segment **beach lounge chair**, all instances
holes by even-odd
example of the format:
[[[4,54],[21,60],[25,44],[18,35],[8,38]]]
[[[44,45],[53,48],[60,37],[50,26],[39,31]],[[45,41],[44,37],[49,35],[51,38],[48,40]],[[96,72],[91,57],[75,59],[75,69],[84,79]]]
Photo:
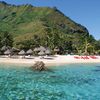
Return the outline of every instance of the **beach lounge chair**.
[[[74,56],[75,59],[80,59],[80,57],[78,56]]]
[[[87,56],[80,56],[82,57],[80,58],[85,60],[90,58]]]
[[[88,56],[84,56],[83,59],[89,59],[89,57]]]
[[[90,58],[94,59],[98,59],[98,57],[94,56],[90,56]]]
[[[80,58],[85,60],[85,57],[84,56],[80,56],[82,57]]]

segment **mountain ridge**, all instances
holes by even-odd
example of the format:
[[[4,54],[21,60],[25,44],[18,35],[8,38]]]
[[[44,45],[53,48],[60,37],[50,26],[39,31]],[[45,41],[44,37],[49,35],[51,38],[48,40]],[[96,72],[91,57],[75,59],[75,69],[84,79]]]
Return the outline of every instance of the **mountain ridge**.
[[[31,5],[27,4],[29,5],[23,5],[17,6],[8,4],[4,2],[0,3],[4,5],[4,9],[3,7],[0,6],[2,8],[3,8],[3,12],[2,14],[2,9],[0,11],[1,12],[0,15],[2,15],[2,17],[0,21],[0,23],[2,19],[4,22],[6,22],[11,23],[8,21],[12,20],[11,22],[15,24],[26,23],[23,21],[27,21],[25,22],[29,21],[30,23],[31,19],[33,22],[33,18],[36,19],[41,19],[45,18],[48,19],[53,18],[53,20],[59,19],[59,17],[61,21],[57,22],[56,22],[59,26],[63,27],[65,26],[61,24],[64,23],[65,25],[66,23],[66,27],[71,27],[69,28],[73,31],[78,31],[76,30],[80,31],[79,30],[84,32],[88,32],[88,30],[83,26],[79,24],[78,24],[72,20],[68,17],[66,16],[60,11],[56,8],[54,7],[55,8],[45,7],[35,7]],[[19,19],[19,23],[15,21],[18,21],[18,18],[15,17],[20,17]],[[11,19],[7,17],[9,17],[10,15]],[[52,15],[54,14],[55,16]],[[62,19],[60,18],[63,17]],[[30,18],[30,22],[29,20]],[[60,22],[62,21],[62,23]]]
[[[37,36],[39,44],[40,45],[48,45],[52,48],[57,45],[62,46],[62,44],[67,42],[68,44],[71,40],[72,44],[76,37],[79,41],[83,41],[84,38],[89,36],[90,35],[86,27],[85,27],[80,24],[79,24],[63,14],[62,12],[55,7],[52,8],[48,7],[36,7],[29,4],[23,5],[14,5],[8,4],[5,2],[0,2],[0,32],[6,31],[13,35],[14,41],[14,46],[19,45],[21,43],[25,45],[26,42],[30,42],[30,40],[34,41],[34,42],[32,45],[36,45],[37,44],[35,41],[38,41],[35,39]],[[53,41],[54,43],[51,42]]]

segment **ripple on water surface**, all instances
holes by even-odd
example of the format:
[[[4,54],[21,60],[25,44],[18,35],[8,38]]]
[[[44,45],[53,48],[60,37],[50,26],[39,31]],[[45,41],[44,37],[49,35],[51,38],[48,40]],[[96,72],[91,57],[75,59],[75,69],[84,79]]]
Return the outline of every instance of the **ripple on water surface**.
[[[14,67],[10,65],[0,65],[0,100],[100,100],[100,68],[97,66],[100,66],[100,64],[88,64],[84,65],[82,64],[78,64],[72,65],[74,64],[68,64],[70,65],[58,66],[49,68],[52,70],[49,72],[42,72],[32,71],[31,68],[27,67],[18,67],[16,66]]]

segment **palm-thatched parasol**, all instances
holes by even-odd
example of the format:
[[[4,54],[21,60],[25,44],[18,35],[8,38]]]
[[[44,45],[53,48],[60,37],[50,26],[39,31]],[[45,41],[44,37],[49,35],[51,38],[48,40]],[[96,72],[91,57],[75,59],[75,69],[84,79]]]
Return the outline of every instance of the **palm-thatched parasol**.
[[[54,52],[56,52],[56,54],[60,51],[59,48],[54,48]]]
[[[46,51],[46,48],[42,46],[38,47],[33,50],[37,52],[40,51]]]
[[[5,51],[4,53],[5,55],[9,55],[13,52],[9,49]]]
[[[45,55],[45,52],[44,51],[41,51],[37,54],[41,56]]]
[[[13,47],[12,47],[12,51],[15,52],[21,51],[17,48]]]
[[[59,48],[55,48],[54,50],[55,52],[59,52],[60,51]]]
[[[6,51],[7,50],[12,48],[9,46],[3,46],[1,49],[1,51]]]
[[[26,53],[26,54],[31,55],[32,55],[33,52],[32,49],[29,49]]]
[[[36,48],[34,48],[34,52],[36,52],[40,51],[40,48],[38,47]]]
[[[40,46],[40,51],[46,51],[46,48],[42,46]]]
[[[5,51],[9,48],[7,46],[3,46],[1,49],[1,51]]]
[[[26,54],[24,50],[22,50],[17,54],[21,55],[25,55]]]
[[[45,53],[48,55],[52,54],[51,53],[51,50],[50,49],[46,49]]]

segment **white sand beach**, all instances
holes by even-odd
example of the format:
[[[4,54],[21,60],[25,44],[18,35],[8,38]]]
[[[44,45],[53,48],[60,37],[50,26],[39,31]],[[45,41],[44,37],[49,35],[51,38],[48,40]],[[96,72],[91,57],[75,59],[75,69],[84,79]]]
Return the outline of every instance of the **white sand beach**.
[[[85,63],[83,64],[88,63],[100,63],[100,56],[93,56],[91,59],[91,56],[85,56],[71,55],[56,55],[54,56],[49,56],[51,57],[47,56],[43,56],[45,57],[41,59],[41,57],[31,57],[34,59],[30,59],[27,57],[23,59],[21,58],[16,59],[7,57],[0,58],[0,64],[16,64],[16,65],[20,64],[25,65],[30,65],[28,66],[34,65],[35,62],[39,61],[43,61],[44,62],[46,66],[53,66],[67,64],[81,63]]]

